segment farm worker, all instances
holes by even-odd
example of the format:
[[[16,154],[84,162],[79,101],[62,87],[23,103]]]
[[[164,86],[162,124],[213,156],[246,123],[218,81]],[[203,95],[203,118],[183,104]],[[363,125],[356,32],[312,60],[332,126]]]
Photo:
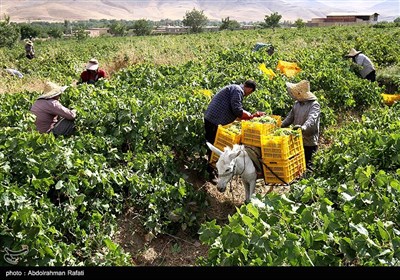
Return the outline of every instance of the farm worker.
[[[46,82],[43,94],[36,100],[31,108],[31,112],[37,117],[35,122],[36,128],[40,133],[47,133],[51,132],[55,135],[69,135],[73,133],[75,129],[74,121],[76,117],[76,110],[71,110],[65,107],[60,103],[59,99],[61,95],[65,90],[68,86],[60,86],[52,82]]]
[[[81,73],[79,82],[77,83],[83,83],[94,84],[101,78],[106,78],[106,73],[103,69],[99,69],[99,63],[97,59],[93,58],[91,59],[90,59],[86,66],[86,69]]]
[[[17,76],[19,78],[23,78],[23,74],[19,71],[11,68],[7,68],[6,66],[2,67],[4,68],[4,72],[5,71],[13,76]]]
[[[357,64],[358,65],[362,66],[362,68],[360,72],[362,78],[367,79],[373,82],[376,80],[376,73],[375,68],[373,64],[369,58],[360,51],[356,51],[353,47],[348,54],[345,56],[348,58],[352,58],[353,62]]]
[[[25,46],[26,57],[29,59],[33,59],[35,56],[34,48],[33,46],[33,42],[31,40],[27,40]]]
[[[273,45],[268,43],[259,43],[261,42],[257,43],[256,44],[253,49],[253,51],[257,51],[261,49],[266,49],[268,54],[269,55],[271,56],[274,52],[275,50]]]
[[[301,129],[302,131],[303,143],[307,169],[312,170],[312,156],[317,151],[318,147],[320,117],[320,105],[317,100],[317,98],[310,90],[310,82],[303,80],[298,83],[286,83],[288,93],[295,101],[295,102],[291,110],[287,116],[282,122],[281,127],[288,127],[289,125],[293,125],[293,129]]]
[[[218,127],[218,125],[226,125],[233,122],[238,118],[243,120],[247,120],[264,115],[263,111],[252,114],[242,108],[243,98],[254,92],[256,88],[256,83],[252,80],[248,80],[239,85],[235,84],[231,84],[224,87],[213,97],[204,114],[204,119],[205,137],[207,142],[214,144],[215,139]],[[207,171],[209,174],[211,180],[215,179],[214,168],[208,163]],[[211,150],[207,147],[207,155],[209,160],[211,157]]]

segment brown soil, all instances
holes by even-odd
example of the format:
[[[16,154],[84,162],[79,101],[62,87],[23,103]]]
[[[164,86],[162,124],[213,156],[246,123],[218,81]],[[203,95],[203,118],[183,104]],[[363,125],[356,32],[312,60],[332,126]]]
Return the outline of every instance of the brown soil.
[[[125,251],[130,253],[132,257],[132,264],[138,266],[191,266],[195,265],[195,261],[198,256],[205,256],[207,253],[207,246],[201,245],[200,241],[190,236],[186,236],[184,232],[181,232],[176,235],[163,235],[155,236],[145,231],[143,224],[140,218],[134,211],[134,209],[130,209],[119,219],[119,232],[116,241],[123,247]]]
[[[138,266],[196,266],[196,259],[201,256],[206,257],[208,253],[208,247],[200,242],[198,238],[189,235],[182,231],[175,235],[170,235],[166,234],[162,235],[154,236],[145,231],[140,217],[134,209],[129,209],[119,220],[119,230],[115,241],[123,247],[125,251],[130,253],[132,257],[132,264]],[[228,217],[236,212],[235,208],[241,206],[244,202],[244,188],[240,180],[233,180],[224,193],[221,193],[217,190],[215,185],[209,182],[202,182],[197,178],[193,176],[189,180],[200,191],[204,191],[207,197],[208,205],[206,216],[208,220],[216,220],[218,224],[222,225],[228,222]],[[265,194],[272,191],[285,192],[290,188],[287,186],[265,186],[262,179],[257,181],[255,193]]]

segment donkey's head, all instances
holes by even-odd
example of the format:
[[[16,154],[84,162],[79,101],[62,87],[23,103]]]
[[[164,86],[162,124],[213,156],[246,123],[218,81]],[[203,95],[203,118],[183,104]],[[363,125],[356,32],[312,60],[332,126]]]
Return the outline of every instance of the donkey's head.
[[[240,145],[234,144],[233,148],[225,147],[223,152],[211,145],[211,150],[215,152],[220,156],[216,164],[216,167],[218,171],[218,179],[217,188],[220,192],[224,192],[228,183],[236,173],[236,161],[243,152]]]
[[[218,172],[218,179],[217,188],[220,192],[224,192],[228,183],[236,173],[236,161],[242,152],[239,145],[235,145],[232,149],[230,147],[226,147],[224,148],[224,152],[220,155],[219,159],[216,164],[216,165]]]
[[[256,170],[252,160],[246,151],[244,146],[235,144],[233,148],[225,147],[223,152],[211,144],[207,142],[208,147],[219,156],[216,166],[218,171],[218,179],[217,188],[220,192],[224,192],[228,183],[234,175],[239,175],[243,182],[245,189],[245,199],[246,203],[250,202],[250,197],[253,193],[255,188],[257,176]]]

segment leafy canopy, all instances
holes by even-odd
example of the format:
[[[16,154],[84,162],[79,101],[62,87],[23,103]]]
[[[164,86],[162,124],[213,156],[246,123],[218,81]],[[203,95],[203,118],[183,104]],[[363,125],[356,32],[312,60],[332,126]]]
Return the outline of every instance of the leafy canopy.
[[[20,31],[18,27],[18,26],[15,25],[10,23],[10,17],[6,15],[4,15],[4,20],[0,20],[0,47],[6,47],[10,48],[16,44],[20,35]]]
[[[277,27],[279,27],[279,23],[282,17],[282,15],[281,15],[276,12],[275,12],[270,15],[266,15],[264,19],[265,22],[264,25],[266,28],[270,28],[275,29]]]
[[[191,12],[187,11],[184,18],[182,22],[183,22],[184,26],[186,26],[190,27],[191,32],[194,33],[198,33],[202,32],[203,27],[205,26],[209,19],[205,16],[203,11],[199,11],[194,8]]]
[[[150,35],[153,29],[153,25],[151,21],[144,19],[140,19],[135,22],[133,26],[134,32],[135,34],[139,36]]]
[[[221,20],[222,22],[221,27],[220,25],[220,30],[232,30],[239,29],[240,27],[240,23],[238,21],[234,20],[230,20],[230,18],[228,17],[226,18]]]

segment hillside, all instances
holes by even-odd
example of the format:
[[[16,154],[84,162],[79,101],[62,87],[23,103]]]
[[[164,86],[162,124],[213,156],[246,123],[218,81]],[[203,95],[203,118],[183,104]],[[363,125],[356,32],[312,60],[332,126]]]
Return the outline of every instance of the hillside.
[[[17,22],[42,20],[50,22],[54,21],[99,19],[123,19],[130,20],[146,18],[150,20],[173,19],[183,19],[186,12],[195,8],[202,11],[211,20],[220,20],[226,17],[240,21],[249,22],[263,21],[264,16],[276,11],[283,16],[283,20],[293,21],[299,18],[306,20],[316,17],[322,17],[331,12],[346,11],[350,10],[364,12],[368,7],[357,5],[350,6],[351,0],[346,7],[336,6],[330,6],[318,1],[309,0],[299,1],[286,1],[282,0],[270,1],[243,0],[233,1],[229,0],[213,1],[202,0],[192,1],[167,1],[159,0],[137,1],[118,1],[104,0],[92,1],[82,0],[66,1],[44,0],[3,0],[1,6],[1,13],[10,15],[12,21]],[[399,9],[394,8],[398,1],[386,0],[369,9],[374,12],[378,12],[383,18],[390,18],[400,14]]]

